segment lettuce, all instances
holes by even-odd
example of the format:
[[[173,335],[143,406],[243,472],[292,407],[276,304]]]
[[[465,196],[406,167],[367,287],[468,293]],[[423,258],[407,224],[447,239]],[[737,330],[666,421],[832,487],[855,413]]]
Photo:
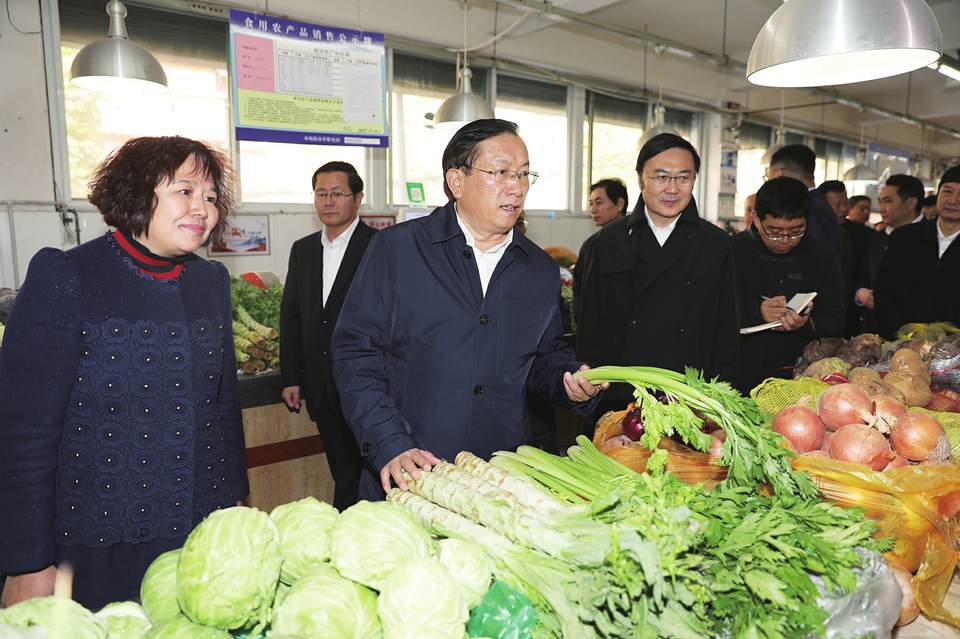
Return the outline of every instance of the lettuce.
[[[439,560],[448,570],[461,590],[461,595],[469,610],[476,607],[490,586],[492,575],[492,564],[485,550],[475,543],[453,539],[442,539],[438,542],[439,550]]]
[[[143,608],[138,604],[132,601],[110,603],[95,614],[95,616],[106,621],[108,626],[108,639],[142,639],[151,625]]]
[[[177,589],[176,574],[181,548],[163,553],[151,563],[146,572],[141,583],[140,596],[141,603],[148,618],[155,624],[182,614],[177,599]]]
[[[143,639],[233,639],[231,634],[221,629],[194,623],[184,616],[180,615],[152,627]]]
[[[71,599],[49,596],[23,601],[0,611],[0,623],[21,628],[43,627],[47,629],[46,636],[61,639],[107,639],[107,623],[79,604]]]
[[[394,502],[375,502],[361,501],[342,513],[330,533],[331,563],[342,576],[379,591],[383,582],[399,565],[407,560],[430,557],[434,552],[429,534],[420,522],[408,509]]]

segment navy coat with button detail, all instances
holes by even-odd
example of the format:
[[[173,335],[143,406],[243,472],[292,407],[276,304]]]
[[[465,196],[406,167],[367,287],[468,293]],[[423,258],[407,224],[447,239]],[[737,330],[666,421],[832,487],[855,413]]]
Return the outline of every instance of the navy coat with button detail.
[[[737,375],[739,322],[732,252],[729,238],[724,231],[699,217],[695,201],[691,199],[665,244],[661,248],[647,221],[642,199],[630,215],[610,223],[598,231],[585,257],[586,271],[581,273],[577,343],[577,358],[594,365],[654,366],[681,372],[689,366],[703,371],[708,379],[717,377],[732,384]],[[604,395],[603,409],[623,409],[632,398],[632,390],[625,385],[614,385]]]
[[[551,258],[522,234],[514,233],[483,294],[476,260],[456,219],[455,206],[452,201],[429,216],[383,229],[372,239],[346,299],[332,341],[334,364],[344,414],[358,441],[366,461],[360,488],[360,499],[384,499],[378,472],[392,459],[411,448],[422,448],[450,461],[463,449],[487,459],[497,450],[513,450],[527,441],[529,430],[525,408],[526,389],[531,388],[549,400],[585,415],[597,402],[570,403],[561,380],[564,372],[580,369],[572,350],[562,339],[559,268]]]

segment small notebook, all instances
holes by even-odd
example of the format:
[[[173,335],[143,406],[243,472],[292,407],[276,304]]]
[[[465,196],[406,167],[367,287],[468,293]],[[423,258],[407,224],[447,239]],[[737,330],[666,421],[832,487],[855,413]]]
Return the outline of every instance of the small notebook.
[[[810,293],[798,293],[791,298],[788,303],[788,307],[792,310],[798,313],[803,314],[802,312],[813,299],[818,295],[815,291]],[[747,335],[781,326],[781,321],[777,321],[740,329],[740,335]]]

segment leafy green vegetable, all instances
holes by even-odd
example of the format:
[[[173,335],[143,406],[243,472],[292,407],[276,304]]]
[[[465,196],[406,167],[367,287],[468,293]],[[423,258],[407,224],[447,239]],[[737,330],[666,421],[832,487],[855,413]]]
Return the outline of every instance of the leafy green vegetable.
[[[107,623],[79,604],[67,598],[49,596],[23,601],[0,611],[0,623],[22,628],[42,627],[47,629],[46,637],[53,639],[107,639]]]
[[[233,639],[231,634],[222,629],[195,623],[182,614],[153,626],[146,634],[144,639]]]
[[[231,275],[231,288],[232,302],[234,310],[242,306],[258,322],[279,331],[280,325],[280,310],[283,288],[282,284],[275,284],[266,290],[243,279]]]
[[[276,610],[272,628],[272,635],[288,635],[292,637],[310,637],[314,639],[380,639],[383,635],[377,612],[377,596],[375,592],[359,584],[344,578],[329,566],[321,566],[304,574],[291,588]]]
[[[279,531],[268,515],[254,508],[233,507],[213,512],[191,532],[183,547],[177,570],[177,589],[180,608],[194,622],[227,630],[242,628],[262,628],[269,622],[271,607],[277,590],[282,560]]]
[[[429,557],[433,554],[432,540],[423,526],[408,510],[393,502],[374,502],[362,501],[342,512],[330,533],[330,548],[332,564],[342,576],[379,591],[385,579],[402,563],[408,560]]]
[[[329,560],[330,556],[329,541],[329,533],[337,520],[338,512],[335,508],[312,497],[307,497],[301,500],[278,506],[269,514],[279,530],[283,561],[280,577],[281,581],[289,585],[293,584],[307,571]]]
[[[469,614],[467,606],[461,596],[461,590],[445,566],[433,557],[422,557],[401,563],[385,578],[377,603],[377,610],[386,636],[392,639],[433,637],[454,639],[464,637]]]
[[[438,544],[440,550],[438,558],[442,564],[446,566],[461,590],[461,595],[469,610],[479,604],[482,598],[489,588],[492,577],[492,566],[488,555],[481,547],[474,543],[455,539],[441,539]]]
[[[155,624],[182,614],[178,603],[176,575],[181,549],[176,549],[164,553],[157,557],[149,566],[141,583],[140,594],[141,604],[149,619]]]
[[[142,639],[151,625],[145,612],[141,605],[131,601],[110,603],[94,615],[108,623],[108,639]]]

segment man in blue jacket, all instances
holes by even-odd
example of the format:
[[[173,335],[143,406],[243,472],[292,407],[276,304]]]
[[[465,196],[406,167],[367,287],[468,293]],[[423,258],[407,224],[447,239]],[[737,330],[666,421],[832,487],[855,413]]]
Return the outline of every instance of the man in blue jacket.
[[[513,227],[536,175],[530,171],[527,149],[514,123],[492,119],[475,121],[458,130],[445,149],[442,162],[446,187],[453,199],[429,216],[384,229],[373,238],[344,304],[332,341],[334,364],[344,414],[357,439],[365,463],[360,489],[360,499],[382,499],[392,482],[406,490],[403,470],[415,478],[441,459],[451,460],[464,449],[488,459],[496,450],[513,449],[526,442],[529,428],[525,410],[526,388],[584,415],[590,411],[601,388],[574,374],[587,368],[574,360],[573,351],[563,340],[559,301],[560,284],[555,261]]]

